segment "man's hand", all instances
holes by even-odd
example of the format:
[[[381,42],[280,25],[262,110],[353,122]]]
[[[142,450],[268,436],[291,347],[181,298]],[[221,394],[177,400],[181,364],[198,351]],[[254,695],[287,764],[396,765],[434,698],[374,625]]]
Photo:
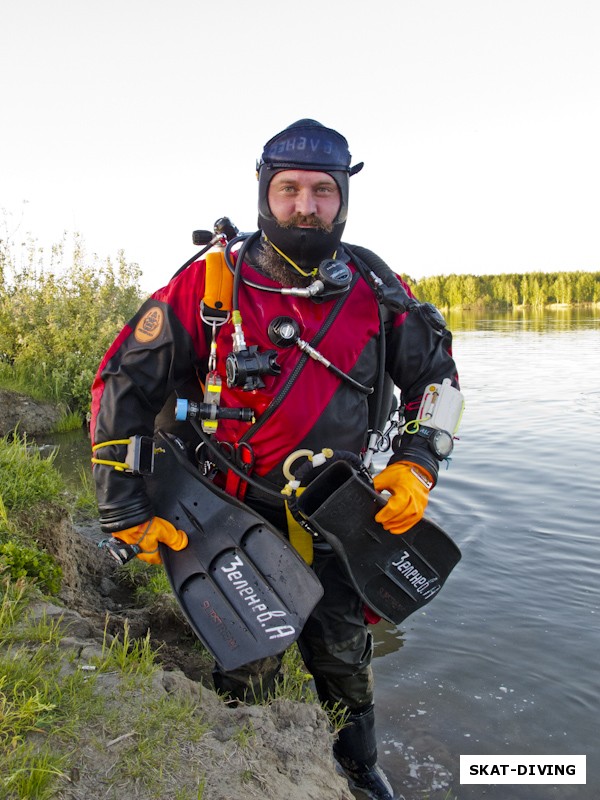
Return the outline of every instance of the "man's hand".
[[[422,467],[413,463],[401,461],[388,466],[374,478],[374,486],[377,491],[387,490],[392,494],[386,505],[376,514],[375,519],[389,532],[395,534],[403,534],[421,520],[428,502],[429,490],[433,484],[433,480],[430,474]]]
[[[138,558],[151,564],[161,564],[161,559],[158,549],[158,543],[162,542],[174,550],[182,550],[188,545],[188,538],[184,531],[176,529],[169,521],[156,516],[139,525],[113,534],[114,537],[140,550],[136,554]]]

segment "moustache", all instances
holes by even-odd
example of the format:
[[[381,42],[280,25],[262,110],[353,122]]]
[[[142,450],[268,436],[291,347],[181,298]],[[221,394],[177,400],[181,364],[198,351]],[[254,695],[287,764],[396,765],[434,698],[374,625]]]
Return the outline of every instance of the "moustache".
[[[301,227],[306,226],[330,233],[333,229],[333,225],[324,222],[318,215],[313,213],[308,215],[304,215],[300,213],[295,213],[284,222],[279,222],[279,225],[284,228]]]

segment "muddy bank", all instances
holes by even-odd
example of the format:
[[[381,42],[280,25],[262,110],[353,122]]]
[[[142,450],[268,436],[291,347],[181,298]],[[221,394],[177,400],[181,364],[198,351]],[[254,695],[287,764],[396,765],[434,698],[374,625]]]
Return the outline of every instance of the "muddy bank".
[[[71,655],[65,660],[73,671],[87,665],[91,656],[99,653],[105,632],[117,635],[128,623],[130,636],[144,637],[149,630],[160,667],[152,679],[153,696],[181,695],[194,701],[209,730],[198,742],[184,742],[185,757],[168,778],[170,789],[162,800],[171,800],[185,790],[195,797],[199,780],[204,781],[204,797],[211,800],[247,800],[251,798],[286,798],[290,800],[353,800],[347,782],[336,773],[331,751],[332,737],[326,716],[318,705],[279,700],[268,706],[226,706],[212,690],[210,679],[212,659],[195,645],[195,638],[173,602],[159,608],[136,608],[133,587],[125,582],[114,561],[96,546],[102,537],[96,520],[77,524],[59,515],[49,523],[39,543],[59,561],[63,571],[63,586],[59,599],[61,604],[44,603],[32,609],[33,613],[51,619],[61,618],[65,636],[60,646]],[[101,798],[134,797],[140,800],[155,800],[156,795],[123,775],[116,786],[108,777],[119,771],[119,748],[108,741],[98,748],[97,738],[99,725],[88,743],[84,735],[78,746],[76,769],[55,796],[61,800],[97,800]],[[123,705],[123,713],[137,719],[135,703],[144,704],[144,692],[128,692],[124,701],[117,679],[103,676],[98,689]],[[242,746],[238,732],[252,731]],[[132,737],[144,733],[133,730]]]
[[[61,412],[52,404],[36,401],[26,395],[0,388],[0,436],[7,436],[17,428],[20,433],[30,436],[37,436],[51,432],[61,416]]]

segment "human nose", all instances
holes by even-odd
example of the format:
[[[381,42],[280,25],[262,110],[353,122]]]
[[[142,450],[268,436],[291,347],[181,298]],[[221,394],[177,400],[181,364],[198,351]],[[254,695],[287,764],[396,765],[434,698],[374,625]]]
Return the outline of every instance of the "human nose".
[[[296,200],[296,212],[306,216],[308,216],[317,212],[317,206],[316,199],[311,191],[307,189],[303,189],[298,194]]]

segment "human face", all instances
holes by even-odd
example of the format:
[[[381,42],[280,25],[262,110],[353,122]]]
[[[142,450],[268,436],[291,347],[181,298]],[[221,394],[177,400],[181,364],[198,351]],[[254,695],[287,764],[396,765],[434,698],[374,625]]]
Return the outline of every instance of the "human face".
[[[292,223],[296,227],[330,227],[338,213],[341,203],[340,192],[337,184],[331,176],[323,172],[300,170],[286,170],[276,174],[270,182],[268,192],[268,202],[271,212],[280,224]]]

